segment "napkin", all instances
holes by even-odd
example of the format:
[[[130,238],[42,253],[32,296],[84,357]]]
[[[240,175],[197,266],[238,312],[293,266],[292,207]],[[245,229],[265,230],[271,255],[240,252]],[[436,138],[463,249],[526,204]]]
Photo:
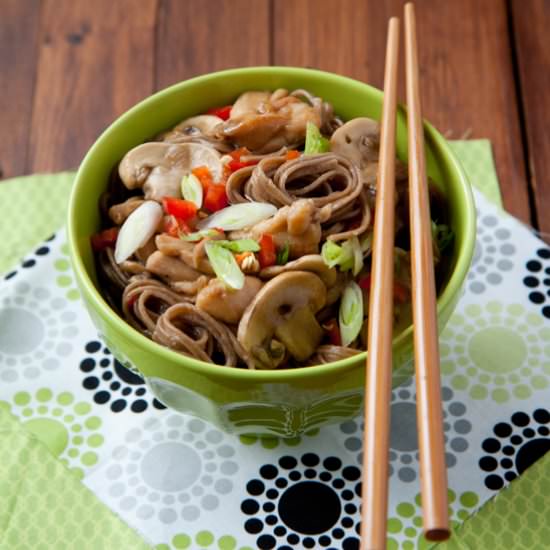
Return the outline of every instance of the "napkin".
[[[118,363],[98,336],[83,307],[70,270],[65,235],[52,215],[44,216],[44,201],[52,213],[62,211],[70,179],[68,175],[46,176],[37,184],[33,178],[0,185],[0,232],[3,241],[0,266],[6,273],[0,287],[0,404],[12,427],[6,430],[4,456],[17,463],[18,441],[32,441],[59,469],[61,476],[96,502],[93,512],[82,515],[82,524],[113,525],[109,532],[125,541],[104,539],[98,548],[136,548],[133,529],[158,550],[170,548],[244,549],[251,548],[358,548],[361,429],[360,417],[289,440],[247,438],[228,435],[200,420],[164,409],[139,378]],[[473,179],[484,184],[475,197],[479,215],[476,254],[459,304],[441,338],[444,426],[446,436],[450,511],[456,535],[452,543],[458,548],[485,547],[489,530],[496,541],[503,533],[502,501],[530,503],[534,496],[537,511],[549,503],[542,485],[531,479],[543,467],[528,469],[550,446],[550,411],[546,408],[550,373],[550,306],[547,302],[550,279],[550,250],[525,227],[491,203],[499,199],[488,141],[453,144]],[[421,509],[418,491],[418,446],[415,434],[414,380],[393,390],[390,466],[389,548],[430,547],[421,536]],[[46,483],[26,483],[28,477],[41,471],[36,462],[8,474],[3,471],[0,481],[17,479],[16,500],[32,510]],[[7,534],[27,532],[30,519],[0,508],[0,540],[5,548],[29,548],[28,539]],[[68,541],[73,537],[69,515],[49,514],[39,520]],[[545,531],[531,531],[529,548],[541,547]],[[15,199],[24,206],[25,224],[11,213]],[[67,490],[53,491],[51,496],[71,508]],[[35,249],[14,266],[13,258],[32,242]],[[537,521],[526,514],[520,523],[535,526]],[[63,180],[57,196],[49,191]],[[498,493],[517,477],[511,489]],[[467,521],[488,500],[488,506]],[[53,230],[57,233],[40,243]],[[42,199],[36,200],[39,185]]]

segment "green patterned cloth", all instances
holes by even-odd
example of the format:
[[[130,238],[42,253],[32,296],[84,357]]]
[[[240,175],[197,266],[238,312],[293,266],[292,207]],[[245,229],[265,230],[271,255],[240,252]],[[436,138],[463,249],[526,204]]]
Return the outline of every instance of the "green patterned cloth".
[[[75,477],[69,474],[66,469],[48,450],[46,446],[29,431],[24,429],[4,408],[0,408],[0,524],[0,549],[5,550],[76,550],[110,550],[121,549],[144,550],[151,548],[137,534],[119,519],[107,508]]]
[[[216,508],[230,487],[244,484],[263,462],[275,462],[281,454],[300,453],[300,445],[321,454],[346,450],[356,459],[360,429],[353,421],[321,431],[322,435],[289,441],[237,439],[207,429],[203,423],[163,411],[126,432],[129,409],[118,416],[119,422],[105,422],[105,410],[88,398],[75,369],[60,377],[55,370],[62,364],[46,345],[34,358],[53,373],[46,386],[26,364],[24,350],[7,360],[0,355],[0,422],[2,459],[0,466],[0,549],[54,548],[135,549],[149,547],[127,524],[154,541],[156,549],[251,550],[251,538],[233,518],[239,509]],[[442,371],[446,385],[444,410],[453,423],[448,444],[453,458],[474,456],[475,449],[465,450],[463,434],[477,431],[473,423],[464,420],[458,393],[470,399],[468,412],[481,419],[489,406],[505,406],[516,399],[528,411],[532,394],[539,397],[548,386],[546,378],[524,369],[522,380],[506,366],[518,361],[547,370],[550,346],[531,345],[549,339],[542,319],[520,303],[506,305],[494,299],[466,303],[453,317],[441,339]],[[463,473],[471,478],[462,484],[452,477],[449,498],[454,534],[452,540],[439,547],[460,550],[486,548],[539,549],[550,540],[544,512],[550,509],[550,486],[545,474],[550,466],[548,454],[479,509],[488,492],[482,485],[490,476],[478,473],[476,458]],[[73,173],[22,177],[0,184],[0,273],[12,269],[20,258],[62,226]],[[47,268],[40,264],[43,245],[27,258],[27,264],[37,265],[38,282],[54,280],[53,289],[27,284],[24,264],[13,271],[13,293],[2,302],[9,310],[21,306],[32,310],[35,299],[48,300],[54,312],[47,321],[62,326],[55,349],[58,356],[74,358],[68,351],[79,329],[93,333],[84,317],[77,323],[71,316],[71,303],[78,306],[78,292],[74,287],[65,245],[56,239],[45,246],[56,251]],[[192,466],[189,462],[188,479],[173,478],[182,485],[195,483],[193,490],[180,492],[176,506],[174,496],[150,489],[165,487],[165,480],[154,475],[167,456],[159,452],[171,445],[177,436],[202,452],[205,467],[219,468],[215,494],[200,497],[209,483],[206,475],[199,484],[191,480]],[[479,219],[486,232],[477,242],[491,262],[491,247],[499,246],[502,256],[494,256],[498,266],[479,269],[479,249],[467,285],[472,297],[498,286],[499,274],[513,269],[505,259],[514,247],[512,221],[501,222],[486,208]],[[406,490],[391,504],[389,525],[389,548],[426,548],[430,546],[421,536],[421,509],[419,496]],[[476,187],[494,204],[501,204],[489,141],[451,143]],[[87,357],[80,362],[80,371],[98,370],[100,353],[107,353],[97,341],[86,344]],[[537,411],[529,411],[528,422],[542,432],[547,422]],[[411,453],[403,452],[398,472],[402,481],[410,470]],[[410,405],[411,393],[406,384],[399,390],[398,405],[404,410]],[[522,430],[523,418],[514,415],[498,429]],[[9,332],[2,333],[2,307],[0,303],[0,347],[10,347]],[[201,498],[201,522],[191,517],[200,510],[184,503]],[[493,441],[484,451],[489,470],[494,456]],[[151,504],[137,506],[140,493],[148,492]],[[68,391],[61,384],[73,376],[76,383]],[[132,476],[140,463],[144,480]],[[157,456],[153,471],[146,471],[146,465]],[[460,372],[460,365],[468,364],[468,378]],[[218,463],[207,458],[207,453],[219,455]],[[242,471],[230,457],[238,454]],[[494,440],[517,436],[495,434]],[[183,520],[171,516],[179,508]],[[25,211],[25,224],[18,214]],[[154,504],[161,497],[163,505]]]

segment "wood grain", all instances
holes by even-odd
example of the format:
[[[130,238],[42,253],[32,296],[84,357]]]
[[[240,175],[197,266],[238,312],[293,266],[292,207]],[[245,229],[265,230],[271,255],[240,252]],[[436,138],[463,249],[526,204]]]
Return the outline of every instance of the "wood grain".
[[[38,36],[40,9],[38,0],[30,0],[23,2],[19,0],[4,0],[1,7],[0,29],[0,178],[7,178],[28,172],[27,160],[32,108],[36,60],[36,47]]]
[[[530,0],[526,2],[511,2],[515,38],[525,119],[529,156],[528,160],[539,228],[543,233],[550,233],[550,176],[550,142],[548,135],[550,124],[550,50],[548,42],[548,28],[550,21],[550,2],[543,0]]]
[[[268,65],[270,61],[269,20],[269,0],[211,0],[200,2],[169,0],[160,0],[159,15],[156,48],[156,69],[155,86],[159,89],[187,78],[208,72],[239,66]]]
[[[416,0],[418,27],[419,53],[422,81],[421,92],[424,115],[441,131],[457,139],[467,133],[474,138],[488,138],[492,141],[505,205],[509,212],[528,222],[530,214],[508,30],[505,0]],[[332,0],[295,0],[290,10],[288,0],[274,0],[274,64],[306,66],[332,71],[363,80],[381,88],[383,79],[383,54],[387,19],[393,15],[402,15],[403,1],[340,0],[337,10]],[[404,88],[401,82],[400,97],[404,98]]]
[[[116,0],[95,0],[91,2],[74,2],[45,0],[42,5],[38,69],[32,123],[31,148],[31,167],[33,171],[49,171],[73,168],[77,166],[88,148],[98,136],[115,118],[153,90],[154,35],[156,11],[156,0]]]

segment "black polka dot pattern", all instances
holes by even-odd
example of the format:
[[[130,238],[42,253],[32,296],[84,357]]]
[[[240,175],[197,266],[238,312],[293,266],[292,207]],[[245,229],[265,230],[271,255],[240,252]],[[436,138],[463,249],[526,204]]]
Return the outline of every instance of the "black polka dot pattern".
[[[523,279],[523,283],[526,288],[529,300],[534,304],[541,307],[541,312],[545,318],[550,319],[550,248],[545,247],[537,250],[536,257],[526,262],[525,266],[526,274]]]
[[[32,253],[26,256],[21,262],[18,268],[12,270],[5,274],[2,278],[6,281],[16,277],[18,273],[22,270],[27,270],[36,266],[39,259],[50,253],[50,247],[49,243],[54,240],[56,235],[53,234],[42,244]]]
[[[523,472],[550,449],[550,412],[545,409],[537,409],[530,415],[521,411],[513,414],[508,422],[500,422],[493,427],[494,437],[489,437],[482,442],[482,449],[486,454],[480,459],[479,464],[482,471],[487,473],[484,481],[487,488],[495,491],[499,490]]]
[[[291,456],[282,456],[276,464],[265,464],[260,468],[258,477],[249,481],[245,487],[249,496],[241,504],[241,510],[245,517],[244,528],[250,534],[257,535],[256,544],[260,550],[303,548],[341,548],[345,550],[359,549],[359,508],[361,489],[359,468],[352,466],[345,466],[338,457],[322,458],[314,453],[305,453],[299,460]]]
[[[157,409],[165,409],[164,405],[151,395],[141,377],[128,369],[112,356],[108,348],[104,346],[98,341],[87,342],[85,349],[87,356],[80,361],[80,370],[84,376],[81,384],[85,389],[94,392],[93,400],[99,404],[109,404],[111,411],[117,413],[127,410],[137,413],[143,413],[150,405]]]

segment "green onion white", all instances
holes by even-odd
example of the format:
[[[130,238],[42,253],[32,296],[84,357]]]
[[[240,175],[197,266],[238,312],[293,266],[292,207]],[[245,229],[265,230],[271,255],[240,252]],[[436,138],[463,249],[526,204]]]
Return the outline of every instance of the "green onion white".
[[[122,225],[117,238],[114,256],[117,263],[120,263],[126,260],[137,250],[146,244],[149,239],[153,236],[163,216],[163,210],[159,203],[155,201],[146,201],[129,215]]]
[[[339,320],[340,332],[343,346],[347,346],[353,342],[359,334],[363,323],[363,294],[361,289],[355,281],[351,281],[344,290],[341,300],[339,312]]]
[[[201,184],[197,177],[193,174],[187,174],[182,177],[181,184],[181,193],[183,198],[195,204],[195,205],[199,210],[202,206],[203,200],[203,189]]]
[[[277,207],[269,203],[253,202],[248,202],[229,206],[215,213],[198,223],[198,229],[219,228],[225,231],[239,230],[256,224],[275,215],[277,211]]]

